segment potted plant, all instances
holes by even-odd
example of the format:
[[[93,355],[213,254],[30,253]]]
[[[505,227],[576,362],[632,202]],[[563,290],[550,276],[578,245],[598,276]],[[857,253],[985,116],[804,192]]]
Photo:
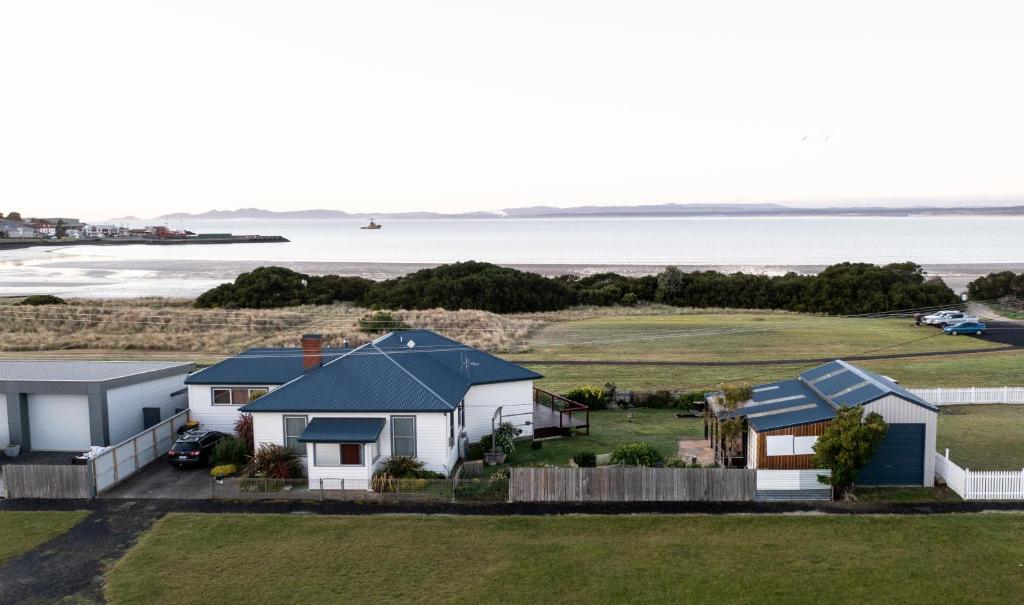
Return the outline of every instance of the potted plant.
[[[20,453],[20,444],[16,443],[10,443],[4,447],[4,452],[7,457],[17,457]]]

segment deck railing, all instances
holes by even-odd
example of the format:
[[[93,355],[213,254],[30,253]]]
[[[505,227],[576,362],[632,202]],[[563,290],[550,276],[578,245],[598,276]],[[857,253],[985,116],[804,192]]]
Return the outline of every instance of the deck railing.
[[[558,414],[559,422],[558,428],[560,432],[573,428],[578,431],[583,430],[589,436],[589,406],[574,401],[564,397],[535,387],[533,391],[534,404],[550,408],[553,412]],[[582,415],[584,419],[582,424],[574,424],[573,419],[575,414],[577,418]]]

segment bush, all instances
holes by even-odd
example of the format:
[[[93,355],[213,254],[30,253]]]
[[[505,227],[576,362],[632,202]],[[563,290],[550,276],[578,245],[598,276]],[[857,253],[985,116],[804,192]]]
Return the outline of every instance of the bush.
[[[210,471],[210,476],[215,477],[229,477],[235,475],[238,471],[238,466],[233,464],[221,464],[213,467]]]
[[[531,448],[535,450],[539,450],[543,448],[544,444],[544,442],[536,439],[531,441]]]
[[[417,458],[409,456],[390,456],[383,461],[380,467],[373,475],[371,479],[371,489],[379,493],[401,489],[407,491],[414,491],[421,482],[425,486],[428,479],[440,479],[445,478],[443,474],[425,469],[425,463]]]
[[[502,422],[498,427],[495,436],[495,443],[497,448],[508,456],[510,456],[514,453],[516,448],[514,439],[523,432],[509,422]]]
[[[597,463],[597,457],[595,453],[590,451],[580,451],[573,454],[572,459],[577,466],[583,468],[596,467]]]
[[[277,479],[287,479],[298,478],[302,476],[302,468],[299,458],[294,452],[279,445],[263,443],[257,450],[243,470],[243,474],[247,477],[261,477]]]
[[[358,320],[358,327],[361,332],[370,333],[381,333],[399,330],[408,329],[410,326],[401,320],[393,316],[390,312],[382,311],[378,311],[364,316]]]
[[[244,466],[247,460],[249,452],[245,441],[236,437],[227,437],[217,442],[212,452],[211,458],[214,465],[231,465]]]
[[[25,298],[18,303],[18,305],[38,306],[45,305],[63,305],[67,304],[65,300],[59,297],[51,295],[32,295]]]
[[[568,399],[587,406],[594,410],[598,410],[607,409],[610,402],[609,392],[604,388],[589,385],[585,385],[572,389],[563,396]]]
[[[254,451],[253,420],[252,414],[241,414],[239,418],[236,420],[233,428],[237,437],[246,445],[246,453],[251,455]]]
[[[612,464],[620,464],[630,466],[654,466],[662,461],[662,457],[655,447],[649,443],[645,442],[635,442],[622,445],[615,448],[612,453],[611,460]]]

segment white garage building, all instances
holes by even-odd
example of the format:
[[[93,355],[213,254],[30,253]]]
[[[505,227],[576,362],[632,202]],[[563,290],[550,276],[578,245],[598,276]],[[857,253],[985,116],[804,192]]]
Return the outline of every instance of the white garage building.
[[[188,407],[184,381],[195,365],[188,363],[80,361],[0,361],[0,445],[19,444],[22,451],[86,451],[92,446],[105,446],[118,443]]]

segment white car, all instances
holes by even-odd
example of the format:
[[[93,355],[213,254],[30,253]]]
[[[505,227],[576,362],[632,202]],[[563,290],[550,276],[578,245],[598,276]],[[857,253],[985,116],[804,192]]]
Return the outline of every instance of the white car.
[[[940,320],[951,314],[957,313],[960,311],[952,310],[943,310],[927,315],[922,318],[923,323],[930,325],[938,324]]]
[[[941,317],[931,324],[942,328],[966,322],[978,322],[981,320],[977,317],[971,316],[963,312],[952,312]]]

